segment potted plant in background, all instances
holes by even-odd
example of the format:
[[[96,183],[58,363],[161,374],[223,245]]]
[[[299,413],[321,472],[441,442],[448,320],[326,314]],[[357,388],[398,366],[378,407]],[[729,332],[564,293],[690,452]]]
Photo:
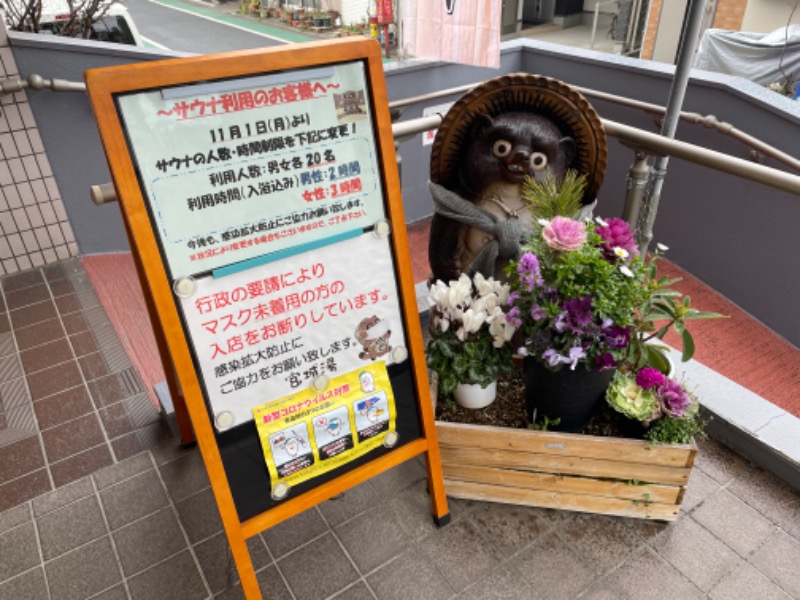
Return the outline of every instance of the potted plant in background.
[[[495,400],[497,375],[514,370],[510,342],[515,328],[506,318],[504,309],[509,293],[509,286],[477,273],[472,279],[463,273],[459,279],[448,283],[437,281],[430,287],[429,302],[431,309],[431,336],[426,348],[427,364],[438,376],[438,392],[442,397],[453,396],[457,403],[467,408],[484,408]]]

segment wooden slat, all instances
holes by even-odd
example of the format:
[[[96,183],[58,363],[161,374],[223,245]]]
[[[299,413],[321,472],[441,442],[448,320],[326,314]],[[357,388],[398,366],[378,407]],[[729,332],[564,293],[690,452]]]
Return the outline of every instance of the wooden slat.
[[[651,444],[642,440],[549,432],[478,425],[471,425],[436,421],[437,436],[441,445],[524,451],[557,456],[577,456],[581,457],[676,467],[691,466],[696,449],[695,445],[661,445]]]
[[[634,485],[621,481],[602,480],[591,478],[566,476],[547,473],[535,473],[475,466],[455,465],[445,465],[444,476],[447,481],[473,482],[527,489],[535,489],[559,493],[570,493],[635,500],[646,500],[663,504],[679,504],[683,488],[676,486],[652,485]]]
[[[671,485],[686,485],[690,469],[683,467],[671,467],[569,456],[565,457],[495,449],[450,447],[440,442],[441,455],[443,465],[472,465],[490,467],[509,468],[532,472],[536,471],[557,474],[583,475],[589,477],[601,477]]]
[[[565,493],[555,493],[550,491],[522,489],[511,487],[456,481],[445,478],[445,486],[449,496],[468,499],[567,510],[667,521],[672,521],[678,518],[679,506],[672,504],[646,503],[624,499],[595,497],[586,495]]]

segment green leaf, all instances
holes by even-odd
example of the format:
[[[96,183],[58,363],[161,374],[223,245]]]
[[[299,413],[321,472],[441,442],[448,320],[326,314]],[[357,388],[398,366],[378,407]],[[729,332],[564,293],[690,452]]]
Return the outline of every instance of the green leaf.
[[[694,354],[695,350],[695,346],[693,338],[688,330],[684,329],[681,333],[682,339],[682,361],[686,362],[691,359]]]
[[[692,308],[683,318],[684,320],[689,319],[695,320],[700,319],[728,318],[728,315],[724,315],[719,313],[711,312],[698,311]]]

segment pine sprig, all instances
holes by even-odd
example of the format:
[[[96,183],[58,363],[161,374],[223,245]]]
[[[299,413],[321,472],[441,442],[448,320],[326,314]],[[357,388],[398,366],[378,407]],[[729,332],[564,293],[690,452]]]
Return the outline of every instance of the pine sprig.
[[[528,205],[532,213],[539,218],[551,219],[557,215],[570,217],[574,215],[581,209],[584,192],[586,185],[586,176],[578,174],[576,170],[569,170],[561,182],[549,175],[542,182],[528,176],[522,184],[521,193],[522,197]]]

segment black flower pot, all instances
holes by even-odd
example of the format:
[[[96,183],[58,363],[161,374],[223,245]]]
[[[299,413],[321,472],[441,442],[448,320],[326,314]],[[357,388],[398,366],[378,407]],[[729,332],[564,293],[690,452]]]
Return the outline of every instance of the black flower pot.
[[[550,421],[561,419],[558,425],[549,426],[550,430],[569,432],[581,432],[591,419],[597,408],[604,399],[605,392],[613,377],[615,370],[597,371],[588,371],[581,365],[574,370],[565,367],[558,371],[551,371],[535,359],[527,357],[524,364],[526,407],[529,422],[533,422],[533,412],[536,411],[536,419],[540,424],[545,415]]]

